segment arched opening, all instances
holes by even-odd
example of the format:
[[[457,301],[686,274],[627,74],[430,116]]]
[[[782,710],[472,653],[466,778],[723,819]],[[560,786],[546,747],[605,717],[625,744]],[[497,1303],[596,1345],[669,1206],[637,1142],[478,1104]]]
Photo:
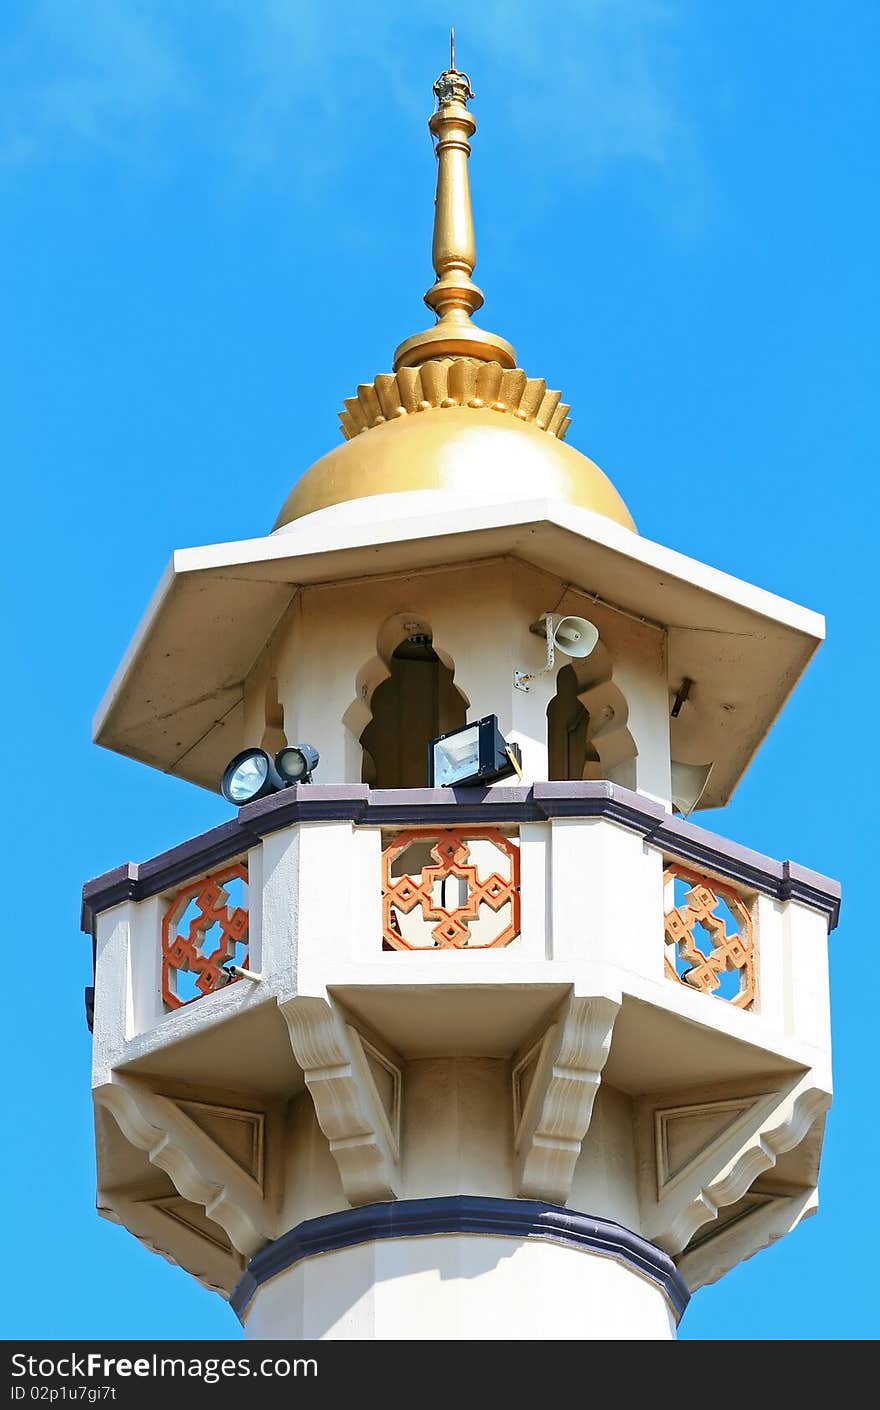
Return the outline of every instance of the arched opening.
[[[277,677],[272,676],[267,683],[264,700],[264,716],[265,726],[259,746],[273,755],[286,746],[288,742],[284,727],[284,708],[279,698]]]
[[[558,671],[556,694],[547,709],[548,733],[548,777],[554,780],[609,780],[630,788],[636,787],[637,746],[628,726],[628,709],[626,700],[614,677],[614,661],[601,640],[588,657],[576,660]]]
[[[426,787],[428,782],[428,744],[431,739],[466,724],[467,703],[453,682],[453,671],[446,666],[435,651],[429,633],[420,632],[405,638],[394,650],[388,663],[390,674],[375,688],[370,703],[372,716],[360,736],[363,753],[362,781],[378,788],[407,788]]]
[[[574,668],[569,664],[561,669],[557,678],[557,691],[547,709],[548,731],[548,776],[550,780],[580,780],[587,776],[586,763],[599,764],[599,755],[589,741],[590,716],[579,697],[581,690]]]

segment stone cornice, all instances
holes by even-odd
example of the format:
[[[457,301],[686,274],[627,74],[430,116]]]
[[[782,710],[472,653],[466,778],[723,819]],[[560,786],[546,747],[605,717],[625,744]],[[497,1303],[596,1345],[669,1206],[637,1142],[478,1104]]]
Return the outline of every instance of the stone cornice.
[[[95,915],[129,899],[143,900],[257,846],[263,836],[296,823],[347,820],[361,826],[415,827],[538,822],[561,818],[601,818],[635,831],[660,850],[775,899],[799,901],[826,914],[830,930],[837,925],[840,903],[840,883],[790,861],[777,861],[669,814],[660,805],[628,789],[608,782],[539,782],[530,787],[376,790],[364,785],[297,785],[241,808],[236,817],[143,863],[126,863],[86,883],[83,890],[82,929],[92,934]]]

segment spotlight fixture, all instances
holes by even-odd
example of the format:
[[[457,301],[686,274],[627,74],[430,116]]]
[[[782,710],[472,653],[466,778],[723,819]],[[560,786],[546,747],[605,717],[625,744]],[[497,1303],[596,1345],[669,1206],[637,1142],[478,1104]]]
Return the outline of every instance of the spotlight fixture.
[[[296,783],[309,783],[320,759],[318,750],[311,744],[303,744],[285,747],[276,754],[274,761],[266,751],[260,748],[244,749],[230,761],[223,773],[220,786],[222,795],[231,803],[240,807]]]
[[[275,765],[286,786],[293,783],[307,783],[311,782],[313,772],[319,761],[319,752],[314,746],[304,743],[294,746],[289,746],[282,749],[275,755]]]
[[[228,763],[221,779],[221,791],[226,800],[240,807],[283,788],[284,782],[268,753],[260,748],[250,748],[240,752]]]
[[[507,743],[500,731],[496,714],[492,714],[436,738],[429,742],[429,786],[458,786],[487,784],[515,774],[522,778],[520,747],[514,743]]]

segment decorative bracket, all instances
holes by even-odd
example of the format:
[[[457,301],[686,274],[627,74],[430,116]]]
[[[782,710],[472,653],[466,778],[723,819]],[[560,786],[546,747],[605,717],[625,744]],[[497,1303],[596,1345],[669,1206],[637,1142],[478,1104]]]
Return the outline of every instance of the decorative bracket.
[[[719,1279],[730,1270],[788,1233],[803,1219],[815,1213],[818,1207],[818,1192],[814,1186],[791,1193],[775,1193],[755,1196],[753,1209],[734,1219],[725,1227],[688,1249],[678,1261],[679,1271],[692,1292]]]
[[[133,1079],[116,1077],[94,1090],[95,1102],[110,1111],[123,1134],[131,1144],[148,1153],[150,1162],[167,1173],[183,1198],[203,1207],[207,1216],[224,1229],[233,1247],[249,1258],[276,1234],[266,1206],[261,1184],[199,1124],[173,1100],[157,1094]]]
[[[564,1206],[569,1197],[575,1168],[591,1120],[594,1103],[610,1048],[613,1028],[621,1000],[607,996],[585,997],[572,994],[540,1043],[533,1046],[515,1066],[513,1072],[516,1169],[515,1186],[518,1197],[545,1199]]]
[[[228,1297],[241,1274],[245,1259],[222,1241],[222,1231],[217,1227],[215,1240],[186,1216],[198,1208],[179,1195],[134,1198],[117,1190],[105,1191],[98,1192],[98,1212],[103,1218],[123,1226],[147,1248],[171,1264],[182,1268],[208,1289]],[[205,1224],[211,1223],[202,1215]]]
[[[328,1141],[340,1174],[345,1195],[352,1206],[396,1199],[399,1192],[399,1154],[392,1113],[386,1110],[372,1074],[370,1060],[358,1033],[348,1025],[325,997],[299,996],[278,1002],[288,1028],[291,1046],[313,1100],[318,1122]],[[397,1102],[401,1083],[400,1068],[383,1060],[396,1076]]]
[[[640,1163],[641,1197],[645,1235],[674,1256],[687,1248],[700,1228],[719,1217],[719,1211],[740,1202],[758,1178],[773,1170],[781,1156],[801,1145],[814,1123],[821,1120],[830,1103],[830,1092],[818,1085],[816,1075],[807,1073],[772,1091],[767,1088],[780,1078],[713,1089],[643,1098],[638,1105],[637,1123]],[[803,1187],[814,1187],[816,1174],[809,1151],[805,1147]]]

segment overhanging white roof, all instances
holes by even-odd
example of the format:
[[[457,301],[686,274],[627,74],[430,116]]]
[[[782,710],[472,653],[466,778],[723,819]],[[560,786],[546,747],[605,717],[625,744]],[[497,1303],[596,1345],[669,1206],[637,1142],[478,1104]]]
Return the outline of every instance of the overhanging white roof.
[[[650,541],[597,514],[556,500],[541,499],[493,504],[437,498],[427,519],[422,496],[377,496],[359,501],[352,517],[331,510],[314,514],[266,537],[176,551],[95,717],[94,736],[97,743],[214,790],[229,756],[239,744],[244,681],[298,587],[510,555],[552,573],[579,590],[668,629],[669,686],[674,690],[685,676],[699,683],[699,696],[679,719],[671,721],[674,757],[716,762],[703,807],[725,804],[824,635],[824,620],[816,613]]]

